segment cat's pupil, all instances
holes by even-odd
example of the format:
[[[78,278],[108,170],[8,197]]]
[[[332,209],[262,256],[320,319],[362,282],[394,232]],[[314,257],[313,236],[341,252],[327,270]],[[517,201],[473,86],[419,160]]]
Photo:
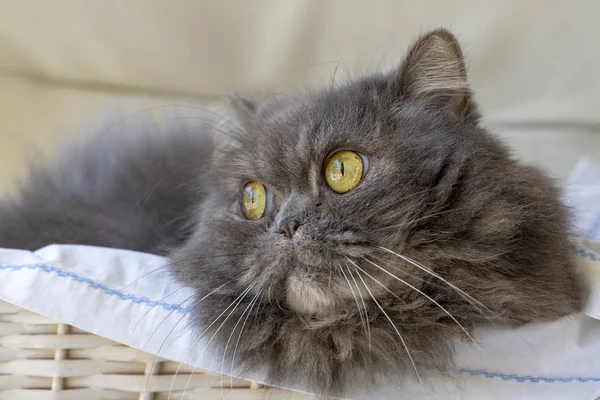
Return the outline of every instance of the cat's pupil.
[[[340,171],[342,175],[343,177],[344,175],[344,164],[342,161],[340,164]]]

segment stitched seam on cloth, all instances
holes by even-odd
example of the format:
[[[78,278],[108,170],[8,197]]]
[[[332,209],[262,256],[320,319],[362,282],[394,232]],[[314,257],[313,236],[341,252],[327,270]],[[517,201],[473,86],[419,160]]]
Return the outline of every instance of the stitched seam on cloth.
[[[507,381],[513,380],[520,383],[530,382],[535,383],[567,383],[576,382],[580,383],[593,382],[600,382],[600,377],[570,376],[572,377],[553,377],[535,376],[511,374],[507,374],[496,372],[492,372],[484,370],[474,370],[462,368],[457,370],[459,373],[474,376],[484,376],[491,379],[498,378]]]
[[[597,262],[600,262],[600,256],[595,253],[584,248],[579,247],[572,244],[571,248],[573,252],[574,252],[581,257],[584,258]]]
[[[72,279],[77,282],[86,284],[94,289],[100,289],[106,294],[112,296],[116,296],[122,300],[129,301],[138,304],[144,304],[153,307],[160,307],[168,311],[175,311],[182,314],[187,312],[187,307],[181,306],[177,304],[155,301],[145,297],[140,297],[122,292],[108,287],[102,284],[96,282],[91,279],[82,277],[73,272],[65,271],[59,268],[42,264],[26,264],[24,265],[0,265],[0,270],[8,270],[17,271],[25,269],[34,270],[39,270],[46,273],[54,273],[60,277]]]

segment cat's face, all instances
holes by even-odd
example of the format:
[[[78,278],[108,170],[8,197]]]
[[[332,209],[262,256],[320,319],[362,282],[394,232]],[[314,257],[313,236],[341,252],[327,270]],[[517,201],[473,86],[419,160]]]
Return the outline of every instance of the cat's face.
[[[449,352],[448,342],[459,334],[468,335],[475,323],[491,317],[525,321],[562,315],[578,307],[568,258],[566,214],[550,181],[536,170],[516,163],[501,144],[478,125],[477,115],[468,90],[462,57],[455,39],[446,31],[437,31],[419,40],[398,70],[388,75],[373,76],[300,97],[276,97],[258,104],[235,99],[238,121],[221,124],[221,134],[232,142],[216,151],[214,167],[199,189],[209,194],[200,208],[191,238],[175,255],[175,271],[181,280],[197,289],[199,298],[220,287],[199,309],[199,323],[206,326],[224,314],[227,306],[248,305],[233,308],[231,322],[243,319],[242,310],[255,308],[242,355],[279,373],[292,358],[315,367],[312,385],[339,388],[344,368],[372,366],[379,361],[415,367],[410,351],[424,363]],[[546,294],[549,290],[562,300],[548,304]],[[312,346],[320,351],[301,353],[303,346]],[[377,349],[370,346],[371,335],[378,338]]]
[[[354,263],[358,260],[361,267],[365,264],[365,258],[378,264],[391,257],[381,247],[404,253],[410,231],[416,219],[442,210],[444,203],[438,200],[442,167],[450,173],[464,161],[464,152],[474,148],[478,132],[473,124],[472,131],[452,120],[452,115],[425,118],[427,103],[401,103],[396,101],[385,77],[367,79],[337,90],[324,92],[306,102],[288,99],[284,109],[267,109],[281,104],[264,105],[265,109],[256,115],[257,126],[246,126],[243,134],[249,139],[221,154],[214,172],[216,186],[200,217],[204,243],[198,245],[216,254],[232,248],[236,254],[228,257],[227,271],[244,287],[256,283],[251,291],[280,302],[282,307],[301,313],[324,314],[334,312],[346,303],[354,304],[354,294],[369,298]],[[244,191],[253,190],[259,212],[247,216]],[[374,296],[386,291],[372,279],[360,274]],[[391,284],[392,277],[369,266],[368,271],[383,284]],[[346,175],[338,182],[327,178],[344,166]],[[458,156],[452,153],[457,145],[464,147]],[[286,232],[286,225],[295,224],[295,232]]]

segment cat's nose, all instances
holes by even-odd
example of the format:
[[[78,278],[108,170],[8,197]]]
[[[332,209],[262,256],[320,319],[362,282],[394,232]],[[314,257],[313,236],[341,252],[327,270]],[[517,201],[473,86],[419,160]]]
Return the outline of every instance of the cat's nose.
[[[282,233],[289,239],[291,239],[295,234],[300,225],[297,221],[293,220],[294,221],[287,221],[281,224],[280,229],[280,233]]]

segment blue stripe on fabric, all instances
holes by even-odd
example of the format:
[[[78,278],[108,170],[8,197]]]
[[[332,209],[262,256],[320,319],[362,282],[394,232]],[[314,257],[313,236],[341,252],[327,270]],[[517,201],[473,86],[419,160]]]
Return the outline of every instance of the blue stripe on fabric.
[[[129,301],[138,304],[144,304],[151,307],[159,307],[169,311],[173,311],[184,314],[188,309],[182,305],[156,301],[150,299],[145,297],[140,297],[133,295],[124,293],[118,290],[112,289],[102,284],[96,282],[91,279],[82,277],[73,272],[65,271],[59,268],[42,264],[27,264],[25,265],[0,265],[0,270],[8,270],[17,271],[25,269],[32,270],[38,270],[47,273],[53,273],[60,277],[71,279],[77,282],[86,284],[92,288],[101,290],[106,294],[112,296],[116,296],[122,300]]]
[[[572,245],[571,248],[574,253],[583,258],[585,258],[596,262],[600,262],[600,256],[597,254],[584,248],[576,246],[577,245]]]
[[[531,382],[534,383],[570,383],[574,382],[579,383],[596,382],[600,382],[600,377],[573,376],[565,377],[553,377],[535,376],[511,374],[506,374],[498,372],[494,372],[483,370],[476,370],[461,368],[457,370],[461,374],[476,376],[482,376],[491,379],[498,378],[507,381],[515,381],[521,383]]]

